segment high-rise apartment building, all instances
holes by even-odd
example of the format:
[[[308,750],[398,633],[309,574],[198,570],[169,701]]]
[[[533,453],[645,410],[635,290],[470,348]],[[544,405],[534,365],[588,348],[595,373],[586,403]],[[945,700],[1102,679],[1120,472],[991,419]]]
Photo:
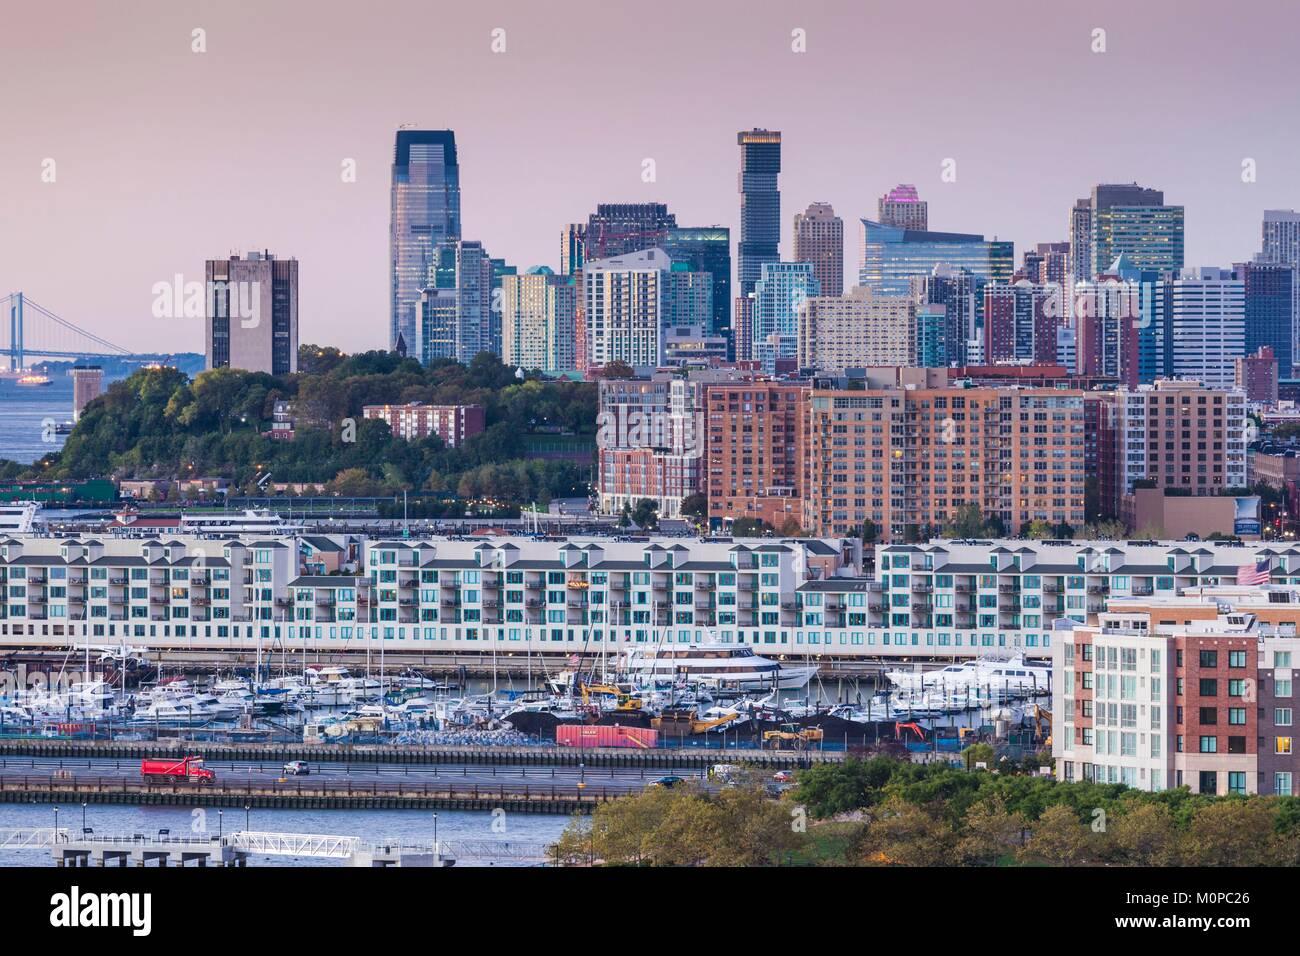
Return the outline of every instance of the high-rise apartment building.
[[[793,261],[810,263],[823,296],[839,296],[843,294],[843,220],[835,214],[832,206],[827,203],[813,203],[805,211],[795,215],[793,231]]]
[[[883,224],[909,230],[928,231],[928,204],[920,199],[916,187],[910,184],[901,184],[894,187],[878,200],[878,221]]]
[[[798,355],[800,368],[827,374],[839,374],[846,369],[876,366],[906,366],[918,364],[917,331],[917,304],[909,297],[877,295],[870,288],[858,286],[843,296],[814,296],[807,299],[799,310]]]
[[[819,287],[811,263],[769,262],[764,264],[761,277],[754,287],[751,357],[762,364],[763,371],[774,374],[778,360],[796,360],[798,352],[799,313],[808,299],[819,294]]]
[[[1077,281],[1088,280],[1094,277],[1092,250],[1092,202],[1088,197],[1076,201],[1070,212],[1069,231],[1069,259],[1068,268],[1071,279]]]
[[[712,278],[712,315],[705,331],[730,339],[731,324],[729,311],[732,305],[730,228],[722,226],[670,227],[662,247],[675,265],[684,265],[692,272],[709,274]]]
[[[1125,255],[1137,270],[1158,272],[1181,271],[1184,263],[1184,207],[1165,205],[1163,191],[1130,184],[1103,184],[1094,186],[1091,197],[1091,240],[1092,276],[1100,275],[1118,256]]]
[[[1231,271],[1213,267],[1184,269],[1176,278],[1166,278],[1158,283],[1154,310],[1156,327],[1164,333],[1166,362],[1163,372],[1173,377],[1195,379],[1210,387],[1229,388],[1234,383],[1234,360],[1245,354],[1245,297],[1243,280],[1233,278]]]
[[[663,335],[667,277],[671,270],[671,261],[666,253],[659,249],[648,250],[607,259],[587,260],[583,270],[587,357],[588,366],[598,368],[619,360],[633,367],[656,367],[663,362]]]
[[[1040,364],[1056,364],[1058,336],[1064,299],[1059,286],[1038,284],[1023,280],[1010,285],[989,283],[984,286],[983,358],[986,365],[1019,363]]]
[[[1300,267],[1300,213],[1293,210],[1265,210],[1262,226],[1262,249],[1260,257],[1264,262],[1289,264]]]
[[[706,486],[710,522],[724,525],[742,518],[761,520],[778,529],[790,522],[797,524],[802,518],[799,488],[802,475],[802,448],[801,425],[805,409],[806,385],[767,381],[742,381],[708,385],[705,394],[705,430]]]
[[[391,175],[391,224],[390,247],[391,275],[390,348],[396,350],[400,338],[408,354],[415,354],[416,327],[421,294],[428,285],[428,274],[435,247],[440,241],[460,239],[461,232],[459,171],[454,134],[451,130],[398,129]]]
[[[227,367],[278,375],[297,371],[298,333],[298,263],[296,259],[278,259],[267,251],[206,262],[205,270],[207,291],[205,317],[206,369]]]
[[[1271,347],[1264,345],[1248,355],[1235,359],[1235,387],[1244,392],[1248,402],[1266,403],[1271,404],[1277,402],[1279,397],[1278,384],[1278,361]]]
[[[1012,535],[1034,520],[1080,527],[1084,514],[1084,391],[1047,388],[916,388],[814,389],[808,393],[803,432],[802,528],[810,534],[833,528],[838,533],[853,533],[871,519],[886,542],[914,540],[941,526],[963,505],[974,504],[987,516],[998,516]]]
[[[779,262],[780,220],[780,196],[778,179],[781,168],[781,132],[753,129],[738,133],[737,140],[741,150],[741,163],[738,182],[741,199],[741,227],[738,251],[738,295],[742,297],[751,293],[761,277],[764,264]]]
[[[526,369],[538,369],[550,375],[575,370],[575,352],[574,317],[578,293],[574,278],[569,275],[557,275],[546,266],[536,266],[521,275],[507,275],[502,278],[501,299],[502,329],[502,359],[504,363]]]
[[[493,277],[492,261],[480,242],[456,239],[437,242],[429,268],[427,287],[421,293],[414,353],[424,365],[441,358],[450,358],[468,364],[481,352],[490,350],[491,310]]]

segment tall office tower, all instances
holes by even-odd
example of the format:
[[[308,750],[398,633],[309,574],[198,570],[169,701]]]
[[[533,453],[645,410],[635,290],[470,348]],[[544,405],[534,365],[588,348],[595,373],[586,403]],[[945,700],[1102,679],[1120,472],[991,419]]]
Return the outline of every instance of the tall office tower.
[[[883,224],[911,230],[928,231],[928,203],[919,199],[916,187],[910,184],[901,184],[896,186],[878,200],[878,221]]]
[[[1099,274],[1120,255],[1125,255],[1137,270],[1176,273],[1183,268],[1184,246],[1184,207],[1165,205],[1162,191],[1131,184],[1117,185],[1103,184],[1093,187],[1091,202],[1091,247],[1093,276]]]
[[[779,262],[780,220],[780,197],[778,179],[781,168],[781,132],[760,129],[738,132],[737,140],[741,150],[741,164],[738,182],[741,199],[741,227],[738,251],[738,266],[739,298],[750,294],[761,277],[763,264]]]
[[[662,247],[676,265],[685,264],[691,272],[709,273],[712,277],[712,316],[707,331],[730,339],[731,266],[730,231],[726,226],[708,226],[704,227],[670,227]]]
[[[1263,261],[1273,263],[1283,263],[1300,266],[1300,214],[1293,210],[1265,210],[1262,226],[1262,251],[1260,257]]]
[[[584,246],[586,230],[586,223],[569,223],[562,229],[561,244],[560,269],[561,274],[571,275],[581,270],[584,260]]]
[[[440,358],[451,358],[468,365],[480,352],[489,350],[491,294],[493,275],[491,260],[480,242],[456,239],[440,241],[436,246],[429,269],[427,288],[422,292],[414,353],[424,365]]]
[[[859,272],[859,284],[870,287],[879,294],[907,295],[912,277],[930,275],[939,266],[966,270],[983,280],[1010,283],[1014,270],[1014,247],[1010,241],[986,241],[982,235],[907,230],[863,219],[861,223],[862,251]]]
[[[1295,354],[1297,303],[1300,298],[1300,284],[1296,266],[1279,261],[1257,261],[1235,264],[1232,277],[1243,281],[1245,317],[1245,354],[1253,354],[1263,347],[1270,348],[1278,366],[1280,377],[1291,378]]]
[[[997,515],[1013,535],[1035,520],[1078,527],[1083,523],[1085,484],[1084,392],[1070,389],[931,386],[926,380],[913,385],[875,384],[869,375],[864,387],[808,390],[802,420],[802,528],[809,534],[854,534],[870,519],[886,541],[915,540],[942,526],[962,505],[975,503],[985,515]],[[999,419],[1015,423],[998,429],[977,424]]]
[[[663,315],[667,277],[671,270],[671,261],[664,251],[656,248],[613,258],[587,261],[583,268],[587,358],[588,368],[599,368],[617,360],[633,367],[658,367],[663,361]]]
[[[984,286],[983,360],[986,365],[1022,363],[1035,364],[1055,364],[1057,356],[1058,330],[1064,302],[1059,287],[1022,281],[1010,285],[990,283]]]
[[[222,260],[207,260],[205,268],[207,287],[205,319],[206,369],[228,367],[279,375],[297,371],[298,331],[298,263],[296,259],[278,259],[267,251],[250,253],[242,259],[237,255]]]
[[[1069,226],[1069,276],[1076,281],[1093,279],[1092,235],[1092,205],[1090,197],[1077,200],[1071,210]]]
[[[489,315],[488,338],[484,349],[500,357],[502,353],[502,328],[501,293],[504,276],[518,274],[517,267],[506,264],[505,259],[493,258],[489,260],[491,275],[489,297]]]
[[[89,402],[95,399],[102,393],[103,371],[101,367],[93,365],[89,366],[77,365],[72,368],[69,373],[73,380],[73,421],[78,420],[81,413]]]
[[[909,295],[918,305],[918,315],[922,306],[942,307],[944,314],[943,324],[939,332],[943,339],[944,364],[962,366],[976,363],[971,361],[968,344],[977,339],[978,323],[983,307],[983,288],[987,281],[967,271],[946,266],[935,266],[930,274],[913,277],[909,282]],[[928,342],[925,354],[932,358],[938,354],[933,342]],[[927,361],[923,367],[940,367]],[[928,321],[935,321],[932,315]]]
[[[613,258],[663,246],[670,229],[676,227],[676,218],[663,203],[629,203],[625,204],[598,204],[596,212],[590,215],[582,234],[582,261]],[[571,241],[566,235],[566,246]]]
[[[855,287],[845,296],[811,296],[798,309],[798,348],[799,368],[827,374],[839,374],[846,369],[879,366],[909,366],[917,364],[917,305],[910,297],[876,295],[869,287]]]
[[[391,289],[390,349],[396,349],[400,337],[408,353],[414,353],[418,305],[425,288],[435,245],[440,241],[460,239],[461,232],[459,172],[454,135],[451,130],[425,130],[399,129],[396,137],[391,187],[391,234],[390,239]]]
[[[502,276],[501,303],[502,325],[502,359],[506,364],[527,369],[536,369],[549,374],[558,374],[575,369],[575,338],[573,329],[577,290],[574,277],[557,274],[545,266],[535,266],[522,275],[510,274]]]
[[[945,305],[927,303],[913,302],[913,308],[915,312],[915,365],[920,368],[946,368],[949,364],[946,329],[947,323],[947,310]]]
[[[836,215],[831,205],[827,203],[813,203],[804,212],[795,214],[793,236],[793,262],[810,262],[821,289],[821,296],[837,296],[843,295],[843,220]]]
[[[819,295],[819,288],[811,263],[768,262],[763,265],[761,277],[755,285],[751,353],[753,359],[762,363],[763,370],[770,375],[775,372],[777,359],[796,360],[798,352],[799,313],[808,298]]]
[[[1155,305],[1155,321],[1166,333],[1167,375],[1182,379],[1194,379],[1211,388],[1231,388],[1235,379],[1234,360],[1245,354],[1245,297],[1243,280],[1233,278],[1231,271],[1213,267],[1184,269],[1177,277],[1158,282]]]

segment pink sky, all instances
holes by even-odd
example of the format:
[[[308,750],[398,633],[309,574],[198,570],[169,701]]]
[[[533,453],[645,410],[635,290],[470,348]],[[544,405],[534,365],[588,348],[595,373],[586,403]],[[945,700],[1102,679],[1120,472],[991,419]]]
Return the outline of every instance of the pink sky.
[[[1187,206],[1187,263],[1228,265],[1257,251],[1262,209],[1300,207],[1300,138],[1293,62],[1299,14],[1284,3],[1112,2],[1057,4],[1015,0],[890,3],[742,0],[499,2],[134,0],[129,4],[27,4],[6,12],[5,82],[0,87],[0,294],[18,289],[73,322],[130,348],[202,351],[201,321],[152,318],[152,286],[177,274],[201,281],[204,259],[262,247],[300,260],[301,339],[355,350],[387,346],[389,171],[394,131],[401,122],[456,130],[460,160],[464,233],[517,266],[558,265],[560,226],[587,216],[597,202],[664,201],[685,225],[738,224],[736,130],[757,125],[784,131],[783,250],[793,214],[813,201],[829,201],[844,219],[849,277],[858,256],[857,217],[874,214],[876,198],[899,181],[917,184],[935,229],[980,232],[1026,244],[1064,239],[1069,207],[1097,181],[1135,181],[1164,189],[1167,201]],[[189,50],[194,27],[207,30],[207,53]],[[1091,31],[1107,30],[1107,53],[1091,53]],[[956,158],[958,182],[940,182],[941,163]],[[491,30],[506,29],[506,53],[491,53]],[[807,32],[807,53],[790,52],[795,27]],[[340,181],[345,158],[357,160],[358,182]],[[43,159],[56,160],[57,182],[41,183]],[[655,159],[657,183],[641,182],[641,162]],[[1241,182],[1241,162],[1257,162],[1258,182]]]

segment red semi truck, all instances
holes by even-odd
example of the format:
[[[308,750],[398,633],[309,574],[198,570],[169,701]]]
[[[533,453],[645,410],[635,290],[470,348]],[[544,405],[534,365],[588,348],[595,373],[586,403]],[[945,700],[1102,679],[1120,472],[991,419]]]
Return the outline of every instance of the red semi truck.
[[[141,776],[147,782],[179,779],[196,784],[209,784],[215,780],[215,773],[203,767],[202,757],[187,756],[180,760],[172,759],[143,759],[141,765]]]

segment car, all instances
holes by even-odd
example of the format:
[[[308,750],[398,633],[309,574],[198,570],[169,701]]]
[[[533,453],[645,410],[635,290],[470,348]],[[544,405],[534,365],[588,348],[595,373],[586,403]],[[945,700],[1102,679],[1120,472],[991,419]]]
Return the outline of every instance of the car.
[[[776,783],[789,783],[794,781],[794,774],[788,770],[782,770],[775,773],[772,778]]]
[[[285,764],[283,768],[283,773],[287,775],[308,775],[310,772],[309,764],[305,761],[295,760]]]
[[[685,782],[683,777],[673,775],[668,775],[659,778],[651,782],[649,786],[654,787],[673,788]]]

